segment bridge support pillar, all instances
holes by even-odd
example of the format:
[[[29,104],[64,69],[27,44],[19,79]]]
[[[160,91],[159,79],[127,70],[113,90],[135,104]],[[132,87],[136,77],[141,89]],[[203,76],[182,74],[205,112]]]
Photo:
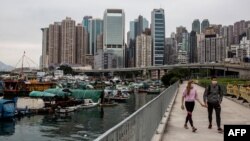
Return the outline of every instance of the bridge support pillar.
[[[162,71],[158,69],[157,72],[157,79],[160,80],[161,78],[160,79],[161,72]]]
[[[247,70],[242,70],[240,71],[239,72],[239,78],[244,79],[250,79],[250,72]]]
[[[136,73],[132,72],[132,78],[134,82],[136,79],[135,74]]]

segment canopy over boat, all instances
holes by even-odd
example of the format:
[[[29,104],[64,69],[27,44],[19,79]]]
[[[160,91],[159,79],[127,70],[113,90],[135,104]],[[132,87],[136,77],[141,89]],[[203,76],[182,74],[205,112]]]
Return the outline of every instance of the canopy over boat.
[[[45,92],[53,94],[55,94],[55,96],[63,97],[71,95],[71,91],[68,89],[55,88],[53,89],[48,89],[43,92]]]
[[[97,102],[100,97],[102,93],[102,91],[100,90],[87,90],[75,89],[70,90],[72,91],[72,97],[74,97],[76,99],[91,99],[95,102]]]
[[[45,92],[37,91],[33,91],[28,95],[31,97],[53,97],[56,95],[51,93]]]

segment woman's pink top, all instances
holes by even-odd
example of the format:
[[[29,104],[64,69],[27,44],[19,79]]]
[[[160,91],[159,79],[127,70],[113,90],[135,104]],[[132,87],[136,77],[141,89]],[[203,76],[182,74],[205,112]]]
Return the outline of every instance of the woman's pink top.
[[[187,95],[187,91],[186,89],[183,93],[183,97],[185,98],[185,101],[191,102],[196,100],[197,98],[198,100],[197,92],[193,87],[190,91],[189,95]]]

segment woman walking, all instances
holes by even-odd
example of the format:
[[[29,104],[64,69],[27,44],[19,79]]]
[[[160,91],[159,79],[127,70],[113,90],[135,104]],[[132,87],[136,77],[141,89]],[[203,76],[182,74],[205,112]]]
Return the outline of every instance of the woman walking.
[[[188,129],[188,127],[187,123],[189,122],[192,128],[193,133],[194,132],[198,129],[194,127],[192,117],[192,113],[194,109],[195,104],[195,100],[197,100],[201,105],[202,106],[204,107],[205,105],[199,100],[196,89],[194,88],[192,84],[193,84],[193,83],[192,79],[190,82],[189,80],[186,88],[184,92],[183,91],[182,102],[181,108],[184,110],[184,99],[185,101],[185,105],[187,112],[186,120],[184,126],[185,129]]]

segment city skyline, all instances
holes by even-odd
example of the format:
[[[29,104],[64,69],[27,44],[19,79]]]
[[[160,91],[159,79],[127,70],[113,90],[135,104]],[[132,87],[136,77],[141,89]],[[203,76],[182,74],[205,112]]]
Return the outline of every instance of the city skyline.
[[[0,15],[1,24],[0,22],[0,61],[15,67],[24,50],[28,56],[33,59],[39,67],[39,60],[42,50],[42,34],[40,29],[47,26],[55,21],[60,21],[66,17],[70,17],[78,23],[81,23],[84,16],[89,15],[95,18],[100,18],[102,19],[105,9],[112,8],[119,8],[123,9],[126,15],[125,24],[125,34],[129,29],[129,22],[141,15],[150,21],[151,17],[151,11],[156,8],[163,8],[165,11],[166,33],[165,37],[169,37],[171,32],[175,32],[175,28],[181,25],[188,28],[186,29],[190,32],[191,31],[192,21],[197,18],[201,21],[204,19],[208,19],[211,24],[233,25],[237,21],[250,19],[249,11],[247,7],[250,3],[246,0],[239,1],[235,0],[223,0],[219,1],[213,0],[207,1],[200,3],[196,0],[180,0],[176,1],[170,0],[165,1],[161,0],[152,1],[148,0],[139,0],[135,1],[129,0],[124,3],[122,3],[116,0],[106,0],[105,2],[95,1],[82,1],[76,0],[72,2],[59,0],[61,1],[56,0],[52,1],[41,1],[35,2],[28,0],[23,2],[15,1],[3,1],[0,7],[1,10]],[[204,11],[199,10],[199,13],[194,10],[198,7]],[[13,53],[15,49],[15,53],[11,58],[9,54]],[[235,8],[233,15],[231,8]]]

